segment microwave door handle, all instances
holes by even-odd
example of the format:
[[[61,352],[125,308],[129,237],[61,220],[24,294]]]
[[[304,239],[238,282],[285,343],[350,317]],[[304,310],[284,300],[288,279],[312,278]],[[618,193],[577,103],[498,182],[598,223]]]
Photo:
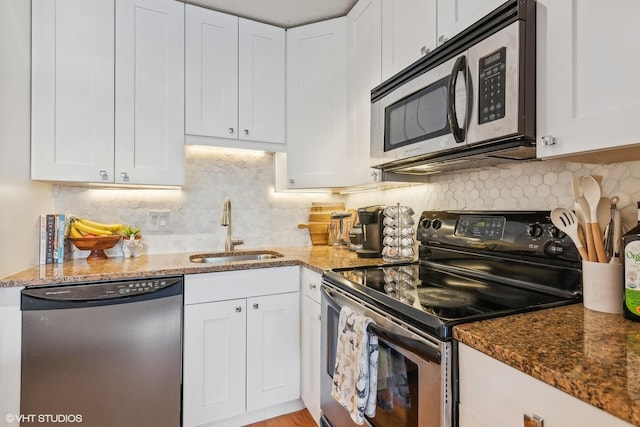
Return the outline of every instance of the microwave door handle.
[[[426,344],[409,337],[404,336],[395,332],[390,331],[374,323],[368,324],[368,330],[380,338],[397,346],[410,351],[430,361],[440,364],[441,362],[441,352],[438,350],[433,348]],[[322,292],[326,298],[328,304],[338,311],[340,311],[341,306],[331,294],[331,291],[322,286]]]
[[[448,118],[449,126],[456,142],[460,143],[464,142],[466,137],[464,128],[462,128],[458,122],[455,101],[455,91],[459,73],[462,72],[466,83],[466,57],[462,54],[456,61],[449,78],[448,91],[448,103],[449,107],[447,116]],[[470,103],[470,91],[467,87],[467,102]],[[470,111],[468,109],[467,114],[468,115]]]

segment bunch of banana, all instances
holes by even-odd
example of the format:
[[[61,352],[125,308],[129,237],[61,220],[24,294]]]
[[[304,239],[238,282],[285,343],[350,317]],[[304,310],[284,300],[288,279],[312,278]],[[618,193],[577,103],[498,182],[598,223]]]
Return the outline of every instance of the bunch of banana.
[[[123,224],[106,224],[97,222],[83,218],[73,216],[70,220],[69,227],[69,236],[73,238],[77,238],[95,236],[110,236],[118,233],[123,228]]]

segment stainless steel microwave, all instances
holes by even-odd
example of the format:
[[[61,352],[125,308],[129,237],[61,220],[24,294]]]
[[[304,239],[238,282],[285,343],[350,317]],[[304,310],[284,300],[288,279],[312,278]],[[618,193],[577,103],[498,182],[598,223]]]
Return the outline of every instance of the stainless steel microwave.
[[[400,73],[391,80],[372,91],[371,126],[371,166],[383,170],[409,174],[421,174],[493,164],[504,161],[535,159],[535,2],[512,1],[462,34],[434,51],[432,56]],[[520,11],[507,26],[501,17],[513,8],[517,9],[529,2],[529,9]]]

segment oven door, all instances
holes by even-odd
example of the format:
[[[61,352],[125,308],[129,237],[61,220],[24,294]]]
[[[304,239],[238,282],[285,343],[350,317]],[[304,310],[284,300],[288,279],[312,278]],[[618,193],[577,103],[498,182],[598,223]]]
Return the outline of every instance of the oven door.
[[[371,120],[371,144],[370,148],[371,166],[377,166],[451,149],[464,145],[466,138],[466,129],[472,103],[472,96],[468,73],[466,53],[450,59],[401,85],[380,99],[372,103]]]
[[[451,369],[450,357],[451,343],[441,342],[427,336],[385,313],[324,281],[322,286],[321,367],[321,405],[323,425],[338,427],[356,426],[346,409],[331,396],[332,380],[335,363],[339,314],[342,306],[347,305],[352,309],[372,318],[377,324],[369,326],[369,330],[376,334],[379,340],[379,365],[376,416],[366,419],[365,424],[369,426],[382,427],[448,427],[452,426]]]

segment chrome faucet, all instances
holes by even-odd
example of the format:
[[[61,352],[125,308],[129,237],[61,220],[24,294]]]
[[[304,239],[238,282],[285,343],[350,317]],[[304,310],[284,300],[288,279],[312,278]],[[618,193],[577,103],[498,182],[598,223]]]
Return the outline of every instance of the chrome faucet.
[[[232,226],[231,203],[228,198],[225,198],[221,218],[221,225],[227,227],[227,233],[225,241],[225,252],[233,252],[236,245],[241,245],[244,243],[243,239],[232,237]]]

